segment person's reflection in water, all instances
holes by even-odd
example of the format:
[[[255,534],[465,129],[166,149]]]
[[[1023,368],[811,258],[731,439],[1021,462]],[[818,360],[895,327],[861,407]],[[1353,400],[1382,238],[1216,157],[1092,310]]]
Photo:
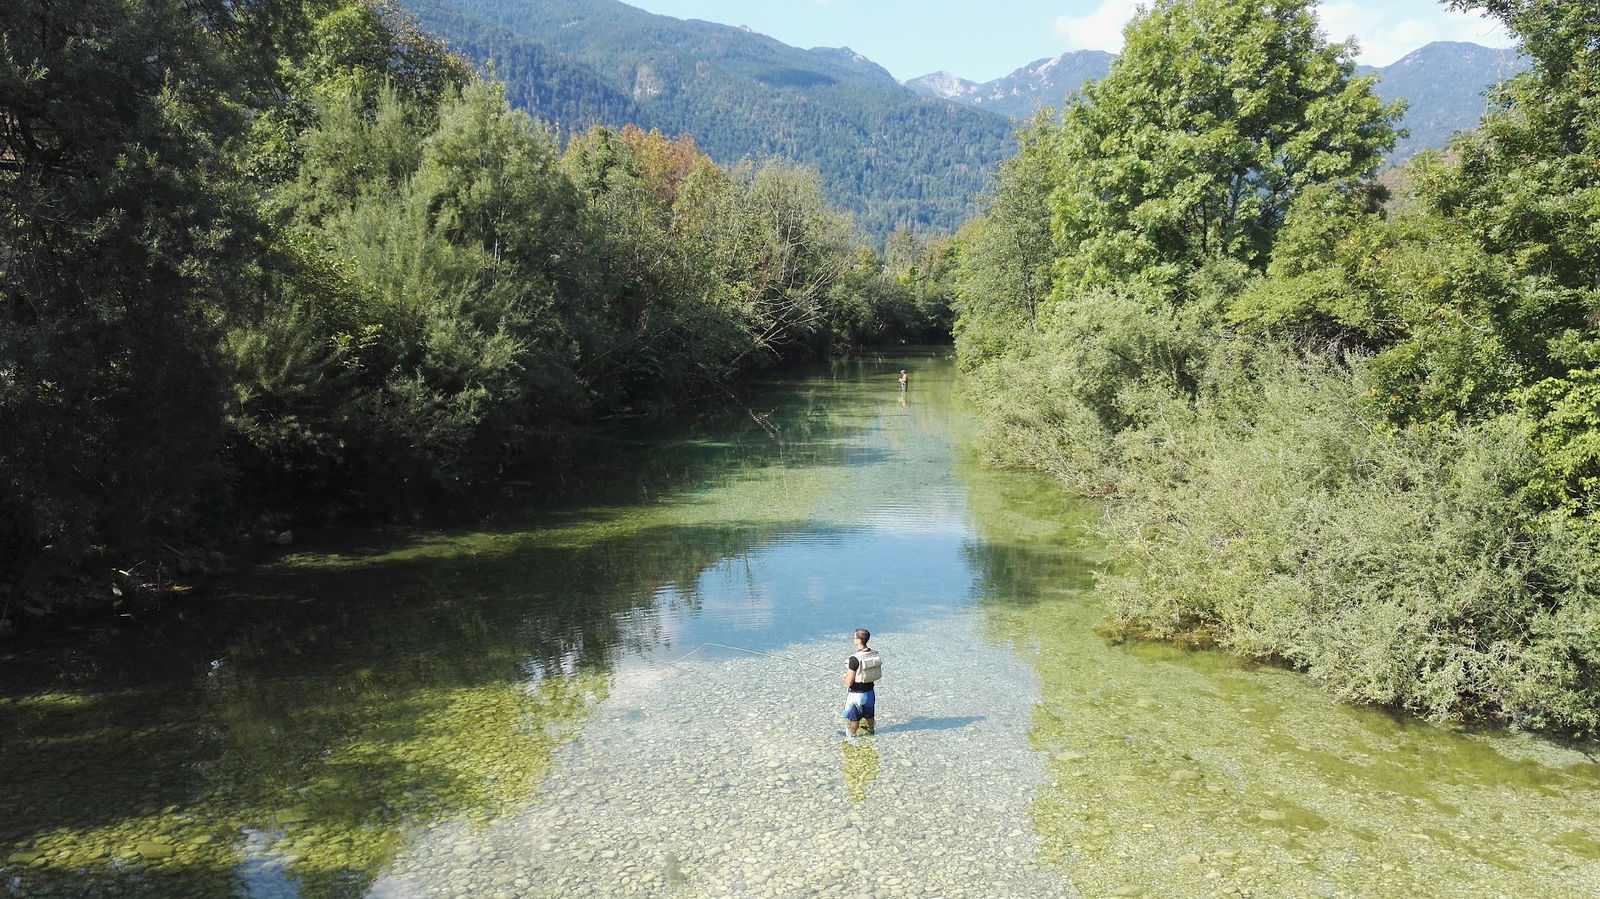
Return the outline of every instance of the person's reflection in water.
[[[879,770],[879,757],[875,746],[870,742],[853,742],[845,739],[841,746],[843,757],[843,776],[853,802],[863,802],[867,797],[867,785],[877,778]]]

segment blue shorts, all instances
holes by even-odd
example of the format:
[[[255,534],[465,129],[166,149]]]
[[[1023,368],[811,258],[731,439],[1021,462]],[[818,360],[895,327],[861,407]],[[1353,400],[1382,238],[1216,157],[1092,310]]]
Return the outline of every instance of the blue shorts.
[[[847,694],[847,701],[842,716],[849,721],[858,721],[864,718],[869,719],[874,718],[875,691],[851,692]]]

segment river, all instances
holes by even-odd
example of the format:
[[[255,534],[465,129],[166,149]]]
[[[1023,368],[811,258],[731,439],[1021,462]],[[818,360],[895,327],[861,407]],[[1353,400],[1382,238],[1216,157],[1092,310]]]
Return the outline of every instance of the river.
[[[954,366],[937,350],[849,361],[763,383],[753,408],[693,424],[618,427],[596,433],[562,489],[529,499],[512,483],[497,511],[466,526],[317,534],[224,580],[209,598],[173,602],[159,622],[83,630],[66,643],[0,647],[0,895],[49,897],[998,896],[1600,896],[1600,772],[1595,748],[1514,734],[1447,729],[1335,702],[1301,675],[1208,652],[1106,642],[1093,581],[1107,554],[1092,528],[1100,507],[1071,500],[1039,476],[985,470],[972,459],[972,423],[959,401]],[[868,627],[885,660],[876,736],[843,740],[840,677],[854,627]]]

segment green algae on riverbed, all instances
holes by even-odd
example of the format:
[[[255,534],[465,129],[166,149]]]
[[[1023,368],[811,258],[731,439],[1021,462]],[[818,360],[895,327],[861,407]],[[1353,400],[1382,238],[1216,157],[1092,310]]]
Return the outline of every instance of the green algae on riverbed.
[[[603,695],[603,685],[582,677],[551,679],[533,686],[495,683],[451,688],[413,685],[374,672],[335,687],[300,675],[238,677],[219,671],[198,706],[167,703],[158,697],[108,697],[102,713],[139,715],[151,723],[131,729],[79,730],[70,736],[8,739],[0,754],[8,785],[0,801],[6,866],[26,868],[7,892],[27,896],[97,896],[350,895],[372,880],[394,855],[409,821],[445,818],[486,822],[529,795],[548,772],[551,754]],[[34,732],[76,729],[62,709],[83,709],[82,697],[74,703],[45,703],[7,718]],[[308,691],[319,697],[312,715],[301,698]]]

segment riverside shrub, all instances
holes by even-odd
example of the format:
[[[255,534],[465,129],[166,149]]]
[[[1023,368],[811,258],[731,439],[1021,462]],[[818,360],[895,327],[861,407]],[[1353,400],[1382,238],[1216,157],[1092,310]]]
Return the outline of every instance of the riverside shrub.
[[[1159,638],[1202,638],[1245,656],[1291,663],[1348,700],[1399,707],[1439,721],[1479,718],[1537,729],[1593,734],[1600,705],[1600,550],[1565,518],[1530,497],[1527,484],[1539,464],[1524,422],[1511,414],[1473,425],[1388,428],[1377,410],[1353,400],[1366,373],[1279,358],[1276,371],[1250,386],[1240,379],[1209,393],[1198,414],[1165,420],[1159,460],[1127,466],[1108,522],[1117,546],[1117,574],[1107,578],[1116,631]]]

